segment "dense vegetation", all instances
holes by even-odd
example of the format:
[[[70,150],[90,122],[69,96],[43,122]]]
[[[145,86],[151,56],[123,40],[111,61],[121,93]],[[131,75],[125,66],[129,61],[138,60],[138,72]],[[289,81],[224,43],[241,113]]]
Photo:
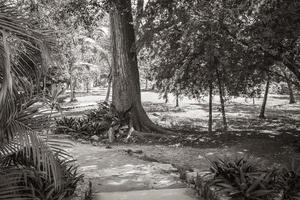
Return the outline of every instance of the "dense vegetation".
[[[77,137],[89,137],[95,135],[103,139],[128,139],[131,134],[162,137],[168,135],[175,135],[174,131],[160,127],[151,121],[142,105],[141,98],[141,81],[147,90],[150,85],[168,101],[168,94],[172,93],[176,98],[177,107],[181,96],[199,99],[205,96],[209,96],[209,109],[208,132],[213,133],[212,99],[215,94],[219,96],[224,131],[228,131],[228,121],[226,117],[226,101],[233,97],[249,97],[264,96],[259,117],[265,118],[265,109],[269,91],[272,84],[284,84],[291,104],[296,103],[294,92],[300,88],[300,2],[279,0],[217,0],[211,1],[199,0],[195,1],[187,0],[109,0],[51,0],[0,0],[0,31],[1,35],[0,52],[0,199],[34,199],[65,199],[71,197],[81,176],[77,172],[71,157],[64,151],[60,142],[49,138],[53,130],[53,114],[57,118],[54,133],[71,133]],[[286,199],[299,199],[299,194],[294,194],[299,188],[299,173],[294,171],[268,172],[259,173],[241,159],[233,163],[217,162],[213,165],[219,185],[232,190],[232,196],[236,195],[245,199],[263,199],[276,187],[283,188],[283,194]],[[60,104],[69,94],[71,103],[76,101],[76,91],[80,86],[88,93],[91,87],[103,85],[108,88],[104,104],[82,118],[60,118],[61,111]],[[109,106],[109,99],[112,87],[112,99]],[[247,188],[239,187],[246,184]]]

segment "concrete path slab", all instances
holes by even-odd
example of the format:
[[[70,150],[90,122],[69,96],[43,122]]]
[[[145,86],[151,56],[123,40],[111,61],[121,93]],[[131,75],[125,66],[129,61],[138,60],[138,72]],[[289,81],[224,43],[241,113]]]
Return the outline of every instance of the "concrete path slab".
[[[101,193],[96,194],[94,199],[97,200],[195,200],[199,200],[194,193],[195,192],[191,189],[183,188],[179,189],[171,189],[151,190],[145,190],[135,191],[121,192]]]
[[[186,185],[180,180],[178,170],[171,165],[161,163],[144,161],[134,156],[131,156],[123,150],[116,147],[112,149],[107,149],[103,146],[92,146],[89,144],[75,144],[69,151],[76,158],[79,165],[79,172],[84,174],[92,183],[92,191],[96,193],[105,192],[116,192],[137,190],[158,189],[169,189],[186,187]]]

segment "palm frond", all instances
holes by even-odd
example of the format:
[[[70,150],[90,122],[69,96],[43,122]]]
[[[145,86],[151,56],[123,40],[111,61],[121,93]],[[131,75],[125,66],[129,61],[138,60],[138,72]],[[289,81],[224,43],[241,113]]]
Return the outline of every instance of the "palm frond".
[[[52,45],[51,34],[43,30],[38,31],[34,28],[34,24],[28,15],[14,5],[8,3],[4,0],[0,0],[0,31],[2,38],[0,44],[0,141],[0,163],[2,167],[6,168],[10,166],[13,157],[17,155],[18,157],[23,156],[24,160],[29,161],[31,165],[36,171],[45,175],[54,185],[56,190],[62,187],[61,177],[63,176],[60,164],[57,160],[57,156],[67,158],[68,154],[60,148],[60,146],[53,143],[47,144],[47,140],[37,134],[38,129],[49,127],[51,121],[49,115],[49,109],[42,109],[43,105],[38,98],[33,97],[36,88],[40,88],[39,79],[41,73],[45,73],[51,59],[49,52],[50,46]],[[6,195],[5,190],[10,190],[0,188],[0,194]],[[6,197],[8,198],[11,193],[8,192]],[[19,167],[22,166],[19,162]]]

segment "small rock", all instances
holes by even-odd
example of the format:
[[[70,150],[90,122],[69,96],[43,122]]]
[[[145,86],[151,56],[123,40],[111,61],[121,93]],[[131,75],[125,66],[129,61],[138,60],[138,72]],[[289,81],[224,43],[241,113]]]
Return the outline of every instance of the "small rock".
[[[133,152],[133,153],[140,154],[144,153],[143,152],[142,150],[136,150],[134,151]]]
[[[94,141],[98,142],[100,138],[98,137],[100,136],[94,135],[90,138],[93,142]]]
[[[84,140],[82,139],[77,139],[77,142],[82,142]]]
[[[82,144],[88,144],[90,142],[83,139],[79,139],[76,141]]]
[[[134,152],[130,149],[128,149],[124,151],[126,152],[130,155],[134,154],[132,153]]]
[[[197,172],[187,172],[186,175],[186,179],[187,183],[194,184],[197,177]]]
[[[98,143],[94,141],[92,143],[93,146],[98,146]]]
[[[160,116],[160,115],[156,113],[152,113],[152,115],[157,117]]]

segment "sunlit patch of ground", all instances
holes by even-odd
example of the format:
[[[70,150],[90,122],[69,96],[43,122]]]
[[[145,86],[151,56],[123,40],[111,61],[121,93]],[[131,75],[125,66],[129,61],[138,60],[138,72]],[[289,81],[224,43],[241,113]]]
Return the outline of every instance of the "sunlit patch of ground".
[[[153,121],[163,126],[178,130],[178,136],[174,138],[156,140],[152,139],[145,141],[148,144],[161,144],[179,147],[187,145],[202,149],[216,148],[221,150],[216,152],[225,151],[225,149],[235,152],[241,152],[250,155],[263,158],[271,163],[276,162],[282,163],[288,161],[288,157],[297,154],[298,147],[300,153],[300,144],[299,140],[300,132],[300,98],[297,104],[289,104],[288,96],[280,95],[270,95],[268,99],[266,110],[266,119],[262,120],[257,117],[259,115],[262,98],[256,98],[253,104],[253,99],[237,98],[232,98],[226,102],[226,111],[229,128],[228,132],[221,131],[222,125],[222,121],[218,96],[214,97],[213,121],[214,134],[207,134],[208,110],[208,100],[206,97],[198,101],[194,99],[189,99],[185,97],[180,99],[179,108],[175,107],[175,97],[169,94],[169,101],[166,105],[158,93],[146,91],[148,92],[142,92],[142,99],[145,109]],[[79,92],[76,103],[63,103],[64,113],[65,116],[81,116],[89,110],[97,107],[97,103],[103,101],[106,93],[106,89],[95,89],[89,94]]]
[[[84,173],[85,177],[91,180],[93,184],[93,192],[108,192],[121,191],[140,190],[151,189],[174,188],[186,187],[180,180],[178,170],[170,164],[166,164],[155,162],[145,161],[136,157],[126,153],[127,146],[115,146],[111,149],[106,149],[105,146],[99,146],[95,147],[90,144],[85,144],[75,143],[73,147],[67,149],[68,152],[73,155],[79,165],[79,172]]]

